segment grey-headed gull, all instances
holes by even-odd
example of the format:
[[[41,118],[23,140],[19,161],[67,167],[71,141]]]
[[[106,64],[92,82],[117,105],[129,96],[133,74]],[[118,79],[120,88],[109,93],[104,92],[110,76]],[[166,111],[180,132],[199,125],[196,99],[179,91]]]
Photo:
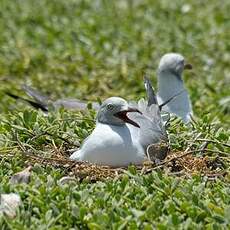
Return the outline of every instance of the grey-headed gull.
[[[97,117],[96,127],[91,134],[83,143],[80,149],[72,154],[69,158],[73,160],[86,161],[93,163],[103,165],[107,165],[116,167],[119,166],[126,166],[130,164],[141,164],[144,160],[146,156],[143,148],[137,137],[138,130],[140,127],[138,123],[128,117],[128,113],[141,113],[135,108],[129,107],[129,104],[123,99],[119,97],[111,97],[104,101],[101,106],[98,112]]]
[[[167,142],[167,134],[161,118],[160,111],[154,92],[152,88],[147,89],[148,102],[142,99],[137,102],[139,103],[130,103],[119,97],[111,97],[104,101],[99,110],[97,116],[97,121],[96,126],[92,133],[83,143],[80,149],[71,155],[70,159],[74,160],[85,161],[102,165],[117,166],[126,166],[130,164],[141,164],[146,158],[148,146],[162,142]],[[156,156],[160,159],[165,157],[166,151],[160,156]],[[148,84],[147,79],[146,78],[145,80]]]

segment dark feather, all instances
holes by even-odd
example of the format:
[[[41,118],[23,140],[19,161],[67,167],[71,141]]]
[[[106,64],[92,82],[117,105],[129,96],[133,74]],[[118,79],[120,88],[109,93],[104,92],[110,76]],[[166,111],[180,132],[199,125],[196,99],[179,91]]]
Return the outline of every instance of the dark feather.
[[[48,107],[41,104],[37,102],[32,101],[28,99],[26,99],[22,97],[16,95],[9,92],[5,92],[6,94],[12,98],[16,99],[17,100],[21,100],[26,102],[36,109],[40,109],[44,112],[48,112]]]

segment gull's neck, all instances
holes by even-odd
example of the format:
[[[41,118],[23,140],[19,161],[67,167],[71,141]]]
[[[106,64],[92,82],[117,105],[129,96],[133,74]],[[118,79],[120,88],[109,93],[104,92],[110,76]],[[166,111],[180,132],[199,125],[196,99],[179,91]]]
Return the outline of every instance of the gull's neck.
[[[158,76],[158,103],[162,103],[174,96],[178,94],[179,92],[183,91],[183,93],[179,95],[178,96],[163,107],[163,110],[174,114],[180,117],[181,117],[184,122],[188,122],[190,119],[190,114],[192,114],[192,109],[191,104],[188,93],[184,86],[183,81],[180,76],[177,76],[172,73],[160,73]],[[168,75],[163,75],[166,74]]]
[[[164,101],[168,100],[171,97],[176,95],[176,94],[184,89],[184,85],[180,75],[179,77],[172,73],[166,72],[162,72],[158,74],[158,96]]]

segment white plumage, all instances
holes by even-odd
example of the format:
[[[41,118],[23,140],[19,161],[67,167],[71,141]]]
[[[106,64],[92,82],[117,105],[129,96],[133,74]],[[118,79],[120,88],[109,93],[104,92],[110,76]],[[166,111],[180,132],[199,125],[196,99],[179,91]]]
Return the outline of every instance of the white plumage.
[[[131,125],[115,126],[116,125],[103,124],[98,122],[95,128],[92,133],[84,142],[81,148],[77,151],[71,155],[70,159],[76,160],[85,161],[102,165],[117,166],[125,166],[131,163],[136,164],[141,164],[145,158],[144,148],[138,142],[134,135],[132,135],[130,128]],[[135,130],[139,128],[134,127]]]
[[[129,105],[124,99],[117,97],[113,97],[106,100],[102,105],[98,112],[96,126],[92,133],[83,143],[80,149],[71,155],[70,159],[90,162],[102,165],[117,166],[126,166],[130,164],[140,164],[147,159],[146,154],[146,149],[149,144],[157,143],[161,140],[166,140],[167,136],[162,124],[158,105],[154,104],[148,106],[146,101],[141,100],[136,104]]]
[[[191,64],[185,64],[184,58],[182,55],[175,53],[170,53],[163,56],[160,61],[158,69],[158,91],[157,96],[159,104],[163,103],[169,99],[180,93],[181,94],[177,96],[162,108],[164,109],[161,110],[174,114],[182,119],[185,123],[190,122],[192,113],[192,108],[188,93],[184,85],[182,77],[183,70],[187,68],[187,69],[191,68]]]

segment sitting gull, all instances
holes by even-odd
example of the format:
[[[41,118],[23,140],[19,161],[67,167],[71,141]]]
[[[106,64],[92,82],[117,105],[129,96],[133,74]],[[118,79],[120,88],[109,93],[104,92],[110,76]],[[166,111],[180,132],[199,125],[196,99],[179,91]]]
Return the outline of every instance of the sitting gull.
[[[167,135],[161,119],[159,107],[155,98],[153,101],[148,100],[148,102],[142,99],[137,103],[129,103],[125,100],[119,97],[111,97],[103,102],[98,112],[97,117],[96,127],[88,138],[86,138],[79,150],[73,153],[69,158],[73,160],[84,161],[101,165],[107,165],[115,167],[122,166],[126,166],[130,164],[140,164],[147,159],[147,152],[148,146],[163,141],[167,141]]]
[[[73,153],[69,158],[73,160],[88,161],[88,162],[102,165],[107,165],[116,167],[129,165],[130,163],[137,164],[141,164],[145,158],[145,154],[143,149],[141,145],[136,138],[135,133],[136,135],[135,129],[139,129],[141,127],[136,122],[128,118],[127,113],[141,113],[135,108],[131,108],[125,100],[121,98],[117,97],[111,97],[104,101],[101,106],[98,112],[97,117],[96,127],[91,134],[83,143],[83,144],[79,150]],[[133,126],[133,129],[130,128],[130,125]]]

